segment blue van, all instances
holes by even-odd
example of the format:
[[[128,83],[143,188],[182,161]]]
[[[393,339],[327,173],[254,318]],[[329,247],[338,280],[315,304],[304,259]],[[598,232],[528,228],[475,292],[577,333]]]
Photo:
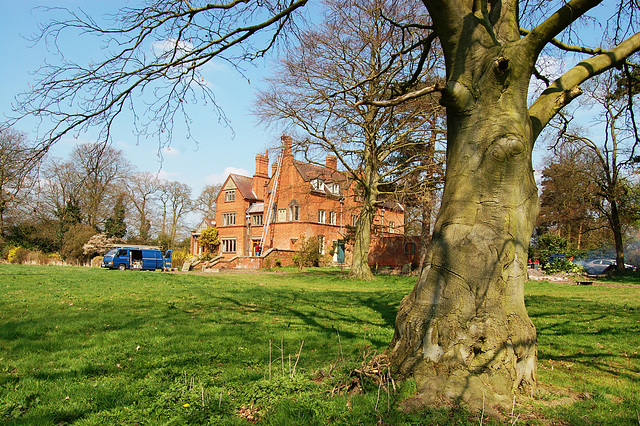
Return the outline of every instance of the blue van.
[[[121,270],[132,269],[146,270],[167,269],[171,269],[171,262],[172,250],[168,250],[164,255],[159,248],[127,247],[118,247],[110,250],[104,255],[101,267],[112,269],[117,269]]]

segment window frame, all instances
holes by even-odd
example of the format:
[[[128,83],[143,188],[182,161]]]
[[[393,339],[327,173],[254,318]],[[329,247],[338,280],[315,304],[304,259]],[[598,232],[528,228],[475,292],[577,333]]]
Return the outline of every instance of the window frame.
[[[327,223],[326,222],[326,211],[323,209],[319,209],[318,212],[318,223],[323,224]]]
[[[223,226],[232,226],[236,225],[237,221],[237,216],[236,212],[224,212],[223,215]]]
[[[237,251],[237,239],[235,238],[224,238],[226,239],[221,239],[221,252],[224,253],[236,253]],[[232,250],[228,249],[232,248]]]

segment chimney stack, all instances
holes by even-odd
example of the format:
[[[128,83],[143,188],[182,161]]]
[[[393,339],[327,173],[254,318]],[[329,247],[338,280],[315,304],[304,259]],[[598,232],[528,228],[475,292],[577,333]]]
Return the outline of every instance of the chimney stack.
[[[268,150],[265,155],[257,154],[255,159],[256,163],[255,169],[255,173],[252,180],[252,188],[257,197],[264,199],[264,188],[267,183],[269,179],[268,172],[269,161],[268,156]]]
[[[326,167],[332,170],[337,170],[337,157],[333,155],[327,155],[326,160]]]
[[[268,166],[269,164],[268,153],[264,155],[258,153],[255,158],[255,176],[268,178]]]
[[[291,156],[292,154],[292,139],[290,136],[282,135],[281,139],[283,143],[283,155],[286,156]]]

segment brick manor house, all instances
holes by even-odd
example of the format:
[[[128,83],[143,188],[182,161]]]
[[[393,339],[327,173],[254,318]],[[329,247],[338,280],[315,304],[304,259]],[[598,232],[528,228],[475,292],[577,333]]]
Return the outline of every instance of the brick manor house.
[[[360,205],[354,182],[347,178],[346,174],[337,170],[336,156],[328,155],[324,166],[302,162],[295,159],[292,153],[292,138],[283,135],[283,152],[272,165],[270,177],[268,153],[256,155],[255,174],[251,177],[234,174],[229,175],[216,199],[215,218],[206,218],[191,235],[191,253],[196,256],[209,250],[200,245],[198,239],[203,230],[211,226],[217,226],[221,242],[218,259],[215,268],[261,268],[265,259],[278,259],[284,264],[291,264],[293,255],[300,248],[302,239],[318,237],[322,254],[332,254],[334,263],[351,263],[351,246],[344,243],[348,225],[354,227],[359,215]],[[388,202],[378,206],[374,221],[370,246],[369,261],[372,265],[400,266],[417,262],[416,239],[404,237],[404,208],[396,203]]]

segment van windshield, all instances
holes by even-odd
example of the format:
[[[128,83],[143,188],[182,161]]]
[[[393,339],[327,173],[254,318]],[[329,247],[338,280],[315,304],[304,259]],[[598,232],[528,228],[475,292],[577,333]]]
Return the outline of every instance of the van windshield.
[[[106,256],[114,256],[116,252],[117,249],[112,249],[108,251],[105,255]]]

